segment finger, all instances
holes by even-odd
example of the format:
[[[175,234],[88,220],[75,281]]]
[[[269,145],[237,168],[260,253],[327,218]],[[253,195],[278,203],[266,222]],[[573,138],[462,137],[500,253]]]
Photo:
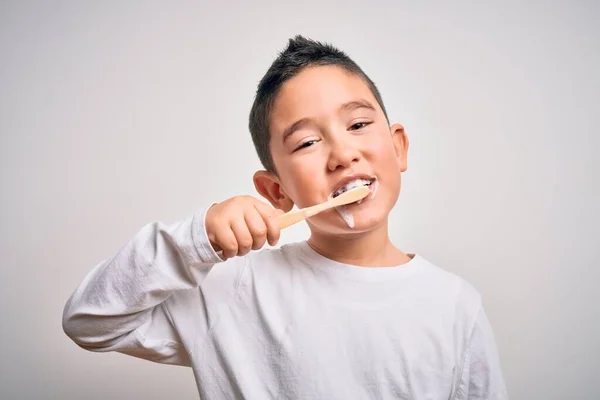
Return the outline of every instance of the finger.
[[[280,226],[278,216],[284,212],[273,208],[263,203],[256,203],[255,206],[259,213],[260,213],[267,228],[267,240],[270,246],[275,246],[280,238]]]
[[[215,232],[215,242],[222,251],[223,257],[227,259],[235,257],[238,252],[238,243],[235,235],[230,226],[224,225]]]
[[[231,226],[233,232],[237,241],[238,250],[237,251],[237,256],[242,256],[247,254],[252,249],[253,241],[252,236],[245,221],[244,217],[240,217],[242,218],[237,218],[232,221]]]
[[[267,227],[261,215],[256,208],[253,207],[245,213],[245,220],[253,240],[252,249],[257,250],[263,247],[266,241],[267,237]]]

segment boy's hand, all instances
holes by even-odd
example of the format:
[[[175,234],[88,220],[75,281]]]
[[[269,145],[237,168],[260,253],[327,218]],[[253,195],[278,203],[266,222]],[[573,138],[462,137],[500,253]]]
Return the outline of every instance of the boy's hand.
[[[220,203],[216,204],[208,210],[205,219],[206,230],[211,244],[216,251],[222,250],[224,259],[247,254],[252,250],[257,250],[263,247],[266,241],[272,246],[276,244],[280,236],[280,228],[277,216],[283,214],[282,210],[276,209],[251,196],[237,196]]]

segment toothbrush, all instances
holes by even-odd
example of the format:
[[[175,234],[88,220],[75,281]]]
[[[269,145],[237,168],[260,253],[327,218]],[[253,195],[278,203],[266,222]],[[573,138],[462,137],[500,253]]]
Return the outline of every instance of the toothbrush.
[[[349,190],[336,197],[317,205],[301,209],[288,212],[279,216],[280,228],[283,229],[326,210],[348,204],[356,202],[366,197],[371,192],[368,186],[360,186]]]

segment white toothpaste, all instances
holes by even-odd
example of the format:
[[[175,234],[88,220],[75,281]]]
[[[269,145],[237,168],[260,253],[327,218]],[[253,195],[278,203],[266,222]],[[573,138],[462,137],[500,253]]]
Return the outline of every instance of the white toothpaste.
[[[354,219],[352,214],[348,211],[346,207],[342,206],[338,207],[334,207],[338,213],[346,223],[347,224],[349,228],[354,228]]]

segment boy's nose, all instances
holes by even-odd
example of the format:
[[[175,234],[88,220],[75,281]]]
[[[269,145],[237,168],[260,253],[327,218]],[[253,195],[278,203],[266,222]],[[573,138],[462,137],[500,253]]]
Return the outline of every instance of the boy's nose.
[[[344,143],[344,141],[338,141],[331,144],[331,148],[328,163],[328,168],[330,171],[334,171],[340,168],[346,168],[350,167],[353,163],[358,162],[360,158],[360,152],[353,146],[348,143]]]

